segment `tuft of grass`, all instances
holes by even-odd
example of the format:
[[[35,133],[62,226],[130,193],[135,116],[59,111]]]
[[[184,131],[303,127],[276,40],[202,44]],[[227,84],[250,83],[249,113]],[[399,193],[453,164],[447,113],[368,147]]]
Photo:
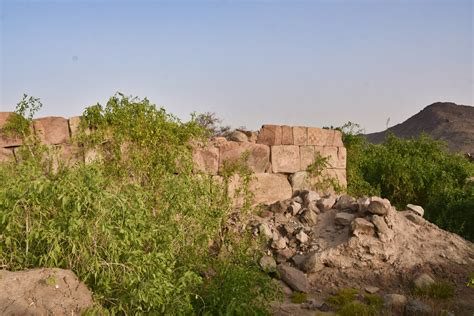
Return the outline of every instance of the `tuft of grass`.
[[[416,288],[413,293],[417,296],[421,296],[428,297],[432,299],[441,300],[445,300],[454,297],[454,287],[451,283],[444,281],[439,281],[427,287],[423,288]]]
[[[344,316],[368,316],[375,315],[374,311],[373,310],[370,306],[366,305],[359,301],[353,301],[351,302],[346,304],[339,309],[337,315]]]
[[[364,296],[364,300],[366,301],[368,305],[377,309],[379,309],[383,307],[384,301],[382,297],[380,295],[376,294],[365,294]]]
[[[357,290],[353,288],[344,288],[339,290],[337,294],[332,296],[327,299],[327,301],[332,307],[337,309],[341,308],[345,305],[350,303],[354,300],[356,295],[358,294],[358,290]]]
[[[301,304],[307,301],[307,294],[302,292],[293,292],[291,298],[291,302],[295,304]]]
[[[52,275],[48,277],[49,278],[44,279],[44,283],[49,286],[55,286],[57,284],[57,280],[55,276]]]

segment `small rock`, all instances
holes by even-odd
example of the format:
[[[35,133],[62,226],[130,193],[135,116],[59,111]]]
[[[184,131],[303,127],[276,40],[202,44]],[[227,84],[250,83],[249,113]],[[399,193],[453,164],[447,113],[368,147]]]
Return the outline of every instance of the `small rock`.
[[[413,212],[422,217],[423,217],[424,213],[424,209],[420,206],[411,204],[406,205],[407,209]]]
[[[271,246],[273,248],[278,250],[281,249],[285,249],[287,246],[287,241],[283,238],[279,237],[281,238],[277,238],[273,239]]]
[[[308,242],[309,238],[307,234],[302,230],[295,235],[295,236],[297,240],[301,243],[305,243]]]
[[[305,210],[302,210],[300,217],[299,216],[301,222],[310,226],[312,226],[316,225],[317,221],[317,214],[314,212],[308,209],[303,209]]]
[[[277,253],[277,262],[279,263],[283,263],[288,261],[294,255],[296,251],[294,249],[290,248],[286,248],[282,250],[279,250]]]
[[[367,210],[373,214],[381,215],[385,215],[390,211],[391,207],[390,201],[386,199],[383,199],[379,197],[373,197],[370,199],[370,203]]]
[[[323,306],[324,302],[322,299],[312,298],[311,298],[307,300],[307,302],[302,305],[303,308],[311,310],[318,310]]]
[[[334,208],[339,210],[354,211],[358,210],[358,205],[356,199],[348,195],[342,195],[337,201],[335,205],[334,204]]]
[[[351,230],[353,235],[356,236],[367,235],[371,236],[375,233],[374,229],[374,225],[370,222],[363,218],[355,218],[351,223]]]
[[[296,196],[292,198],[293,201],[299,203],[299,204],[303,204],[303,198],[300,196]]]
[[[318,201],[320,198],[319,194],[317,192],[313,191],[304,191],[302,195],[301,193],[301,197],[303,198],[303,203],[306,207],[309,203]]]
[[[349,225],[354,218],[354,215],[348,213],[342,212],[338,213],[337,213],[335,217],[335,223],[336,225],[345,226]]]
[[[278,201],[270,205],[270,210],[275,213],[283,213],[286,211],[292,200],[290,199],[286,199],[288,200]]]
[[[333,208],[333,207],[336,202],[336,201],[335,197],[331,196],[317,200],[317,207],[323,212],[327,211]]]
[[[293,201],[292,201],[288,207],[287,210],[287,212],[293,214],[291,215],[296,216],[302,208],[300,203]]]
[[[358,211],[359,215],[363,216],[364,215],[368,212],[368,207],[370,203],[370,198],[366,197],[362,197],[358,199],[357,198],[358,207]]]
[[[282,280],[292,289],[296,291],[303,292],[307,293],[310,288],[309,282],[305,274],[301,271],[285,264],[281,264],[277,266],[277,270],[279,273]]]
[[[425,273],[424,273],[420,275],[413,281],[415,287],[421,289],[429,287],[433,284],[435,283],[435,281],[432,277]]]
[[[404,315],[409,316],[417,316],[428,315],[432,315],[432,308],[428,305],[418,300],[410,300],[405,307],[405,311]]]
[[[295,266],[299,268],[300,268],[302,264],[303,264],[306,259],[306,256],[301,254],[295,254],[291,259]]]
[[[405,217],[412,222],[418,225],[422,225],[425,224],[425,220],[421,217],[418,215],[411,213],[413,212],[409,212],[405,214]]]
[[[259,233],[269,239],[273,237],[272,231],[267,223],[261,223],[258,225],[258,229]]]
[[[283,292],[285,295],[290,296],[293,292],[291,288],[284,282],[280,280],[279,282]]]
[[[404,295],[398,294],[388,294],[384,296],[384,305],[388,307],[398,308],[402,308],[406,305],[407,301],[407,299]]]
[[[372,221],[375,226],[377,230],[377,233],[379,237],[385,236],[386,237],[390,237],[391,235],[391,231],[382,216],[374,215],[372,217]]]
[[[248,138],[246,134],[240,131],[234,130],[236,131],[231,132],[230,136],[229,134],[229,139],[230,141],[243,142],[248,142]]]
[[[271,256],[264,256],[260,259],[259,263],[260,267],[265,271],[274,271],[276,268],[276,263],[273,257]]]
[[[372,286],[367,286],[365,289],[366,292],[370,294],[372,294],[377,293],[380,289],[378,287]]]

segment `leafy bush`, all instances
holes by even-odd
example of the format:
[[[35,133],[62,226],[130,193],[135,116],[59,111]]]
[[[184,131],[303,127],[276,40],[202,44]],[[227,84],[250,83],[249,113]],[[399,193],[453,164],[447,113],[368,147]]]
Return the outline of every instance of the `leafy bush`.
[[[364,294],[364,300],[366,303],[357,300],[357,296],[359,293],[359,291],[353,288],[342,288],[334,295],[328,298],[327,301],[337,312],[337,315],[351,315],[364,316],[377,315],[383,306],[383,300],[379,295]]]
[[[210,176],[192,174],[191,143],[202,138],[206,132],[194,121],[183,123],[163,109],[158,109],[147,100],[131,98],[118,94],[111,98],[105,107],[96,104],[85,111],[80,133],[72,146],[79,146],[84,152],[97,151],[102,158],[91,163],[69,166],[65,162],[51,169],[50,150],[33,141],[19,152],[21,164],[0,164],[0,267],[11,270],[18,270],[40,267],[54,267],[72,269],[93,292],[95,301],[112,314],[152,314],[221,313],[256,309],[265,313],[267,298],[274,298],[275,288],[269,286],[271,279],[258,270],[255,259],[258,249],[250,241],[241,245],[239,251],[219,251],[215,254],[208,249],[212,240],[220,240],[219,247],[224,250],[245,236],[233,236],[223,228],[231,209],[224,185],[214,182]],[[209,278],[202,277],[208,269],[216,271],[216,275]]]
[[[425,210],[425,217],[443,228],[459,234],[470,240],[474,240],[474,185],[468,183],[467,179],[474,175],[474,164],[470,163],[464,156],[448,152],[444,143],[432,139],[426,135],[411,139],[399,139],[391,134],[382,144],[376,145],[367,143],[361,134],[354,134],[347,131],[354,126],[350,124],[343,127],[344,137],[344,143],[347,148],[347,164],[348,192],[354,196],[367,195],[380,195],[389,199],[399,209],[403,210],[408,203],[422,205]]]
[[[451,283],[444,281],[438,281],[425,288],[416,288],[413,293],[418,296],[425,296],[434,299],[441,300],[445,300],[453,297],[455,288]]]
[[[297,304],[301,304],[307,301],[307,294],[302,292],[293,292],[291,296],[291,302]]]

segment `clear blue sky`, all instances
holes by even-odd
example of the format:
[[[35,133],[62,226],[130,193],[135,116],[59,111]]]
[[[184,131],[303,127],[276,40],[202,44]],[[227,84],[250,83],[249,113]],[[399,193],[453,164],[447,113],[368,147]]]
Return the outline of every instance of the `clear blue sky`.
[[[65,1],[22,1],[0,0],[1,54],[0,111],[12,111],[24,92],[41,98],[45,107],[39,115],[73,116],[81,113],[85,107],[99,102],[103,104],[116,91],[147,98],[186,120],[191,112],[215,111],[228,124],[256,129],[263,123],[321,126],[326,125],[340,125],[350,120],[359,123],[369,131],[383,130],[389,117],[391,125],[402,121],[432,102],[449,101],[473,105],[473,1],[452,0],[440,1],[297,1],[138,1]]]

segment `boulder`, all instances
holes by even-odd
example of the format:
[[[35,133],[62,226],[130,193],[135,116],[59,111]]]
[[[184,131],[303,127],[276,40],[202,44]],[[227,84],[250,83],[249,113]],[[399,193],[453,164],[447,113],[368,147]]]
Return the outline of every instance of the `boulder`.
[[[282,131],[281,126],[275,125],[263,125],[259,132],[257,139],[257,143],[259,144],[263,144],[268,146],[281,145],[282,141]]]
[[[303,200],[303,204],[306,208],[310,203],[318,201],[320,199],[320,195],[317,192],[309,190],[304,190],[306,191],[302,191],[300,195]]]
[[[312,226],[316,225],[317,221],[317,214],[309,209],[303,209],[300,216],[300,221],[305,224]]]
[[[373,197],[370,199],[370,203],[367,210],[373,214],[381,215],[385,215],[390,211],[391,207],[390,201],[387,199],[383,199],[379,197]]]
[[[306,127],[302,127],[296,126],[292,128],[293,130],[293,139],[294,145],[307,145],[307,129]]]
[[[62,117],[44,117],[33,121],[34,130],[40,139],[42,143],[49,145],[60,144],[68,142],[69,138],[70,138],[68,120]]]
[[[435,281],[432,277],[425,273],[423,273],[414,279],[413,284],[415,287],[420,289],[427,288],[434,284],[435,282]]]
[[[287,248],[287,242],[285,238],[279,237],[274,237],[272,241],[271,246],[274,249],[279,250]]]
[[[415,213],[415,214],[420,216],[423,217],[424,213],[424,209],[420,206],[412,204],[409,204],[405,207],[407,207],[407,209]]]
[[[268,255],[264,256],[259,260],[259,264],[261,268],[265,271],[272,271],[276,270],[276,262],[272,256],[266,256]]]
[[[292,189],[290,184],[287,179],[285,175],[262,173],[258,173],[253,175],[254,179],[250,184],[250,191],[254,194],[253,201],[255,205],[262,203],[268,205],[273,203],[277,201],[289,199],[292,194]]]
[[[356,200],[352,197],[348,195],[342,195],[342,197],[341,195],[334,206],[333,205],[334,208],[339,210],[354,211],[358,210],[358,204]]]
[[[403,309],[403,307],[407,304],[407,300],[406,296],[399,294],[386,294],[384,297],[384,304],[386,307],[398,309]]]
[[[287,211],[288,207],[292,201],[291,199],[285,199],[287,200],[283,200],[277,201],[274,203],[270,205],[270,210],[275,213],[283,213]]]
[[[372,286],[367,286],[366,288],[365,286],[365,291],[370,294],[374,294],[378,292],[380,289],[378,287]]]
[[[298,214],[301,209],[301,204],[297,202],[293,201],[292,201],[288,207],[286,211],[294,216],[296,216]]]
[[[86,286],[78,280],[76,276],[72,271],[60,269],[48,269],[40,269],[12,272],[4,270],[0,270],[0,305],[2,310],[1,315],[79,315],[87,309],[93,306],[92,294]]]
[[[219,172],[222,173],[225,163],[237,162],[240,160],[246,164],[254,173],[264,173],[269,168],[270,160],[270,149],[267,145],[248,143],[250,142],[233,142],[229,141],[219,145],[219,153],[220,157],[219,162]],[[247,160],[242,161],[243,157]]]
[[[375,232],[374,230],[374,226],[375,225],[363,218],[355,218],[351,223],[351,231],[354,236],[359,236],[364,235],[373,236]]]
[[[368,207],[370,204],[370,198],[366,197],[362,197],[357,199],[358,207],[358,211],[359,215],[363,216],[364,215],[368,212]]]
[[[410,300],[406,305],[404,315],[407,316],[425,316],[432,315],[433,311],[431,307],[425,303],[422,302],[418,300]]]
[[[210,146],[198,147],[193,148],[193,159],[194,167],[193,171],[199,173],[204,173],[212,175],[216,175],[218,173],[219,165],[219,148],[208,145]]]
[[[298,232],[295,236],[297,240],[301,243],[305,243],[308,242],[309,238],[309,236],[302,230]]]
[[[279,146],[271,146],[271,161],[272,169],[274,173],[294,173],[300,170],[300,156],[299,147],[294,145],[283,145]]]
[[[230,141],[241,142],[248,142],[249,140],[247,135],[241,131],[236,130],[232,132],[231,132],[228,138]]]
[[[354,215],[348,213],[342,212],[338,213],[337,213],[334,220],[336,225],[345,226],[349,225],[354,218]]]
[[[285,264],[279,264],[277,267],[277,271],[279,272],[281,280],[283,280],[289,287],[295,291],[304,292],[308,292],[310,288],[309,281],[306,276],[303,272],[297,269]]]
[[[322,199],[318,200],[317,205],[320,210],[324,212],[329,210],[332,209],[336,202],[336,198],[333,196],[327,196],[329,197],[320,198]]]
[[[405,212],[405,217],[412,222],[417,225],[421,225],[425,224],[426,220],[419,216],[420,215],[415,214],[410,211],[409,210],[406,214]]]

